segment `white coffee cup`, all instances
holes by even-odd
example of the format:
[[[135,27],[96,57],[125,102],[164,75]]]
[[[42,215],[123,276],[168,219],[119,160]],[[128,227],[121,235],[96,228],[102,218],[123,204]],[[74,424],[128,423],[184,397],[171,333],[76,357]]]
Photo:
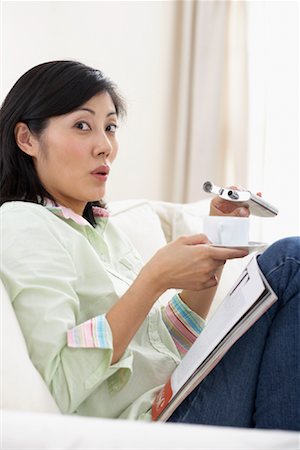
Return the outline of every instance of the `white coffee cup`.
[[[242,217],[220,216],[209,216],[204,218],[203,226],[204,226],[203,232],[213,244],[229,246],[245,246],[249,244],[249,218]]]

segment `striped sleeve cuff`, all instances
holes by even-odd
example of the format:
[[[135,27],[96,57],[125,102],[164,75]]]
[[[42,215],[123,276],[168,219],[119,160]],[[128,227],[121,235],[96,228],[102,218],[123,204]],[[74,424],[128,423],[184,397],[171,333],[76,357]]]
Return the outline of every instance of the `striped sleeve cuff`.
[[[162,318],[169,331],[180,354],[183,357],[201,332],[205,325],[205,321],[188,307],[180,298],[178,294],[175,294],[172,298],[162,312]]]
[[[67,331],[67,343],[69,347],[92,348],[112,349],[112,341],[110,328],[104,315],[99,315]]]

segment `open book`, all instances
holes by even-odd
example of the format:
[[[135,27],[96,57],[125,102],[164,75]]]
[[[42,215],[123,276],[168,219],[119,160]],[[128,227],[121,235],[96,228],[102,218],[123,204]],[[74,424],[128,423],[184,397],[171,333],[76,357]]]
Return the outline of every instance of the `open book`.
[[[263,275],[254,256],[243,271],[239,278],[218,308],[208,323],[185,356],[168,381],[155,398],[152,408],[152,420],[166,421],[178,406],[189,394],[208,374],[230,348],[257,320],[277,299],[275,294]]]

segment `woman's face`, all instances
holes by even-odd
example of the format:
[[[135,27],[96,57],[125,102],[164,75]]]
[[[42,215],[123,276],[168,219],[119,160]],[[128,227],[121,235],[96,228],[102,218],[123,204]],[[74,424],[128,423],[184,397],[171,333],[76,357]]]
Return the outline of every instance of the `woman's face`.
[[[118,143],[116,138],[117,116],[114,104],[109,94],[105,92],[96,95],[75,111],[64,115],[54,117],[50,119],[46,128],[37,142],[37,152],[33,157],[37,173],[44,187],[53,197],[59,203],[74,210],[81,215],[88,201],[100,200],[104,196],[111,163],[115,160],[118,149]]]

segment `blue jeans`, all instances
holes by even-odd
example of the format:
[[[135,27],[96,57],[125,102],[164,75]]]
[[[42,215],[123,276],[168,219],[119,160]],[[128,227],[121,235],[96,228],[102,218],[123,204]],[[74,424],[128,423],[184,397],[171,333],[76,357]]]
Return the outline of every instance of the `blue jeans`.
[[[300,430],[300,261],[300,236],[281,240],[268,247],[258,259],[259,266],[278,297],[278,300],[232,347],[212,371],[192,393],[186,398],[169,419],[170,422],[192,423],[225,426],[295,430]]]

